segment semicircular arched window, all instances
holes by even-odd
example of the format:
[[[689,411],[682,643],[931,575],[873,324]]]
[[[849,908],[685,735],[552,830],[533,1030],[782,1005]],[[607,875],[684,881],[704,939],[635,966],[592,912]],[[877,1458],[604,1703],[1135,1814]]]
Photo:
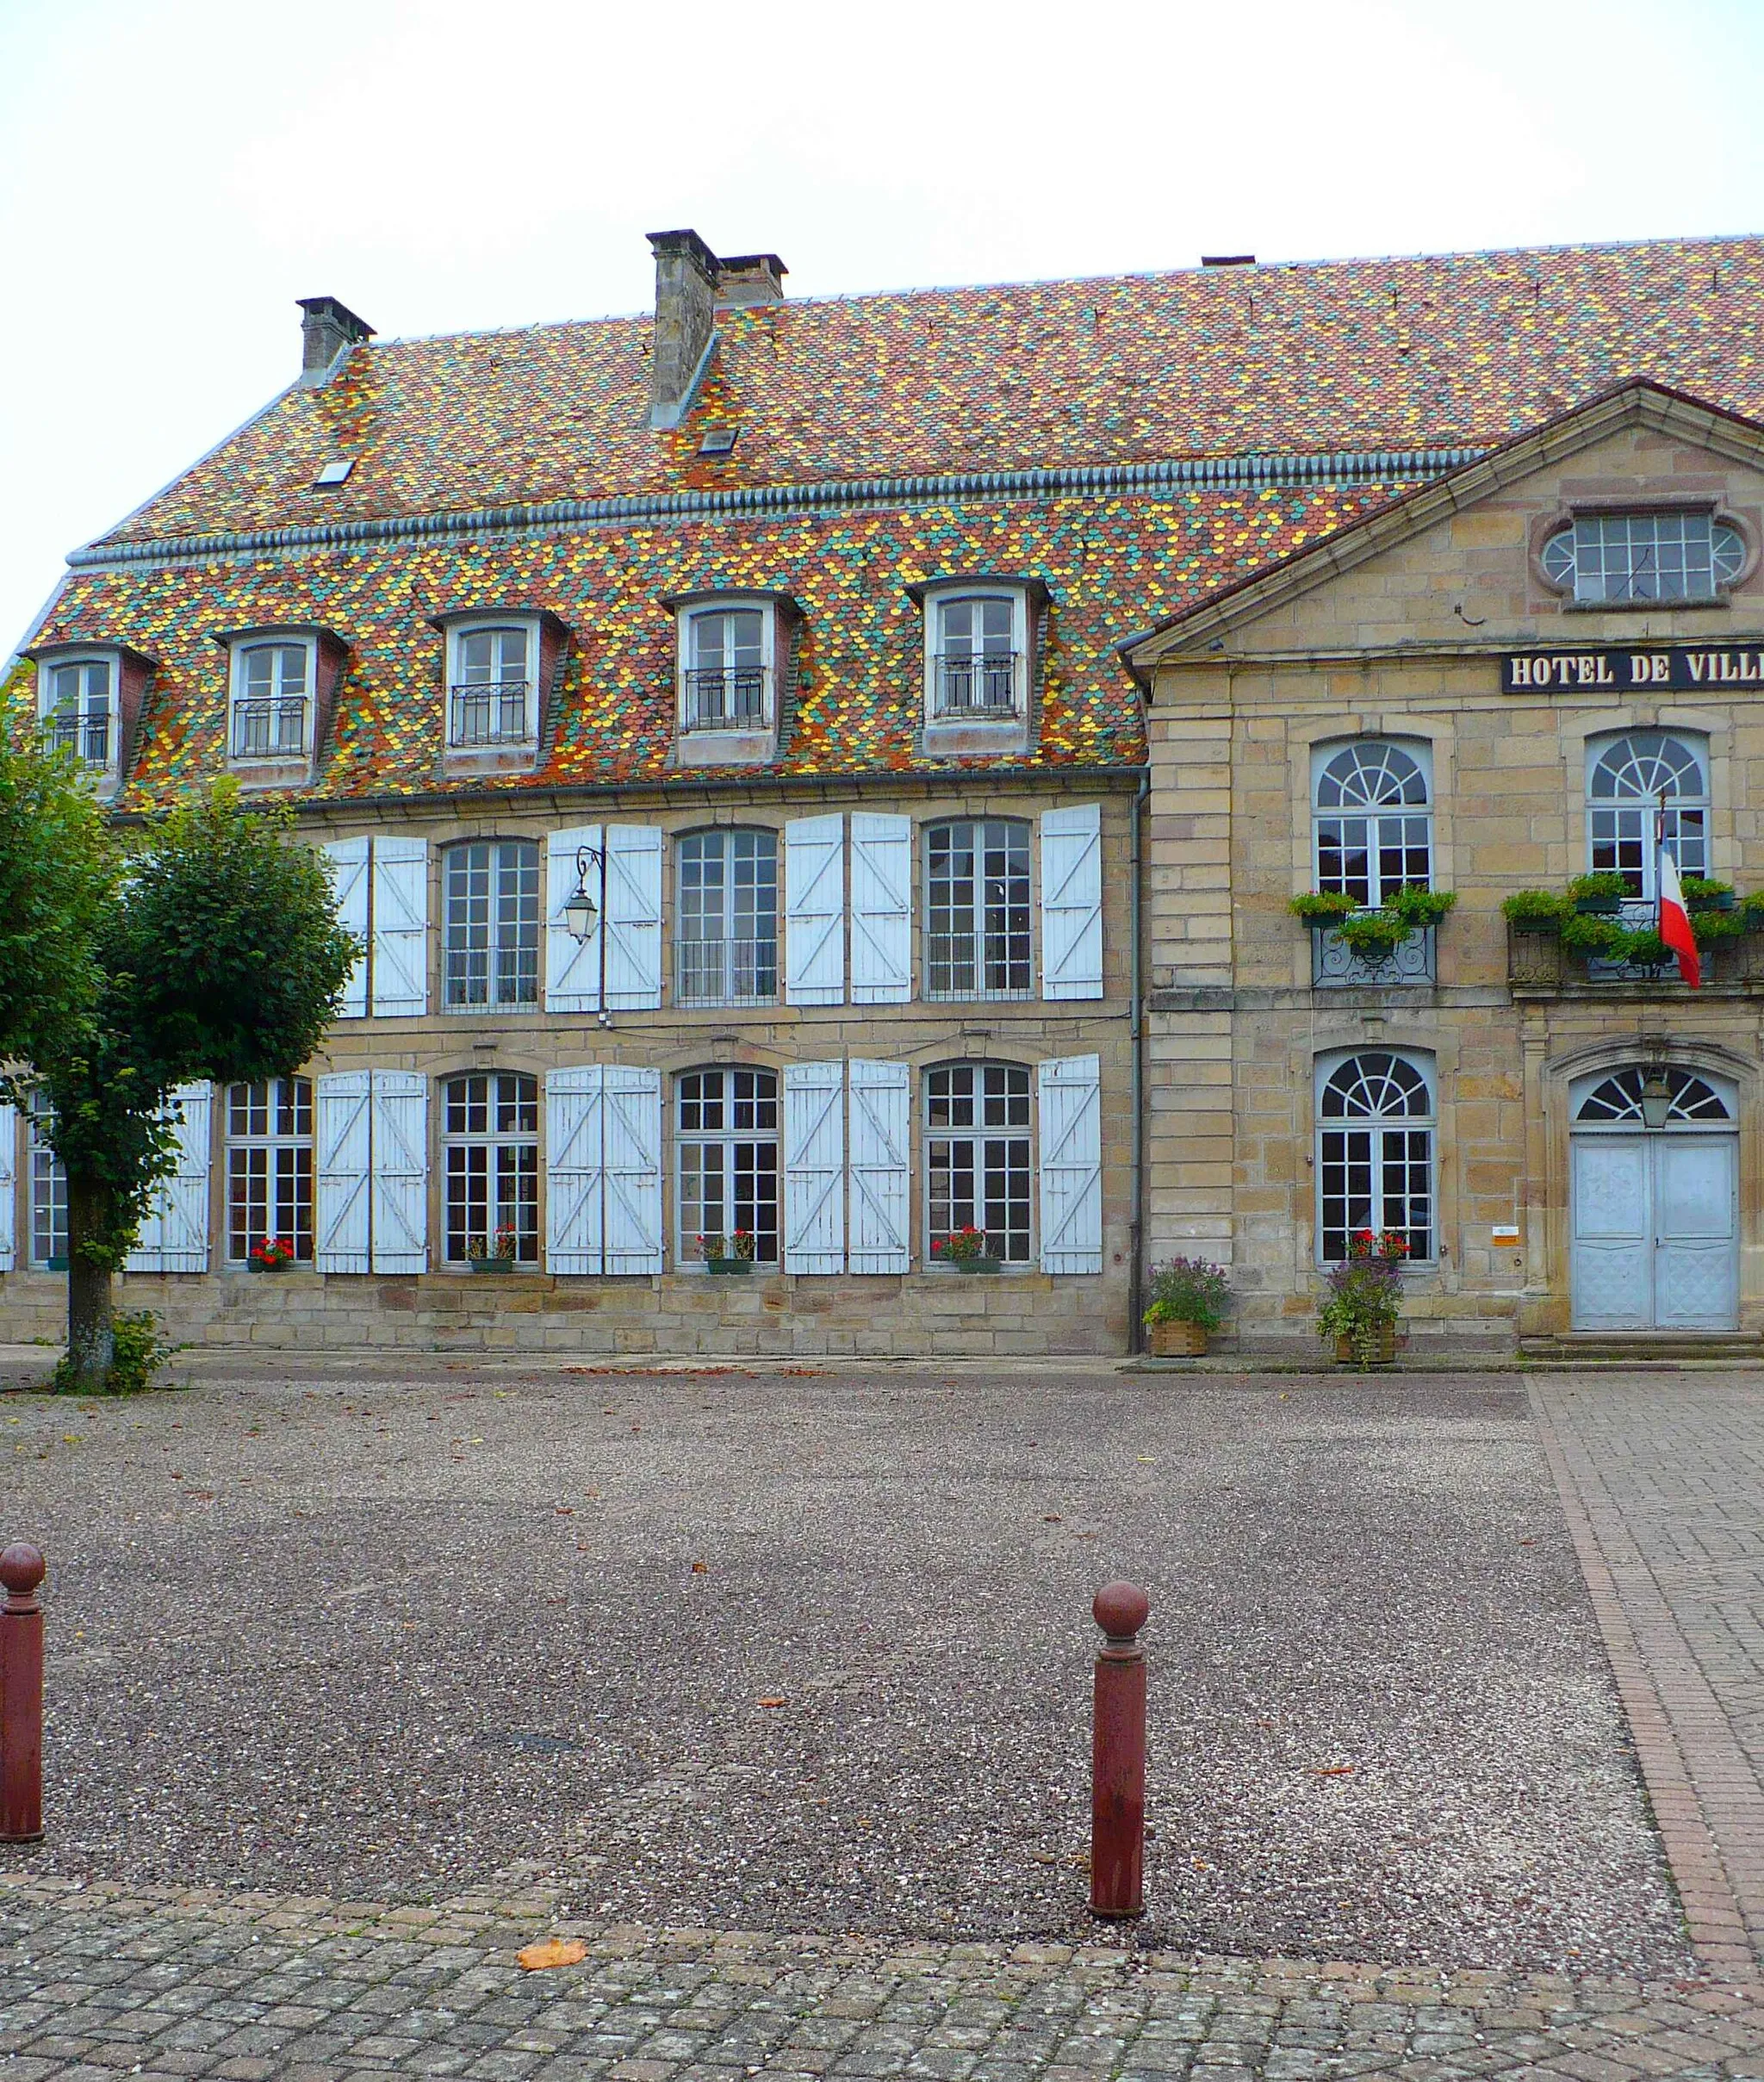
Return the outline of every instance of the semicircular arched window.
[[[1319,751],[1314,784],[1316,889],[1346,893],[1365,906],[1375,907],[1403,886],[1430,887],[1432,871],[1431,786],[1422,747],[1409,748],[1387,740],[1369,738]]]
[[[1411,1263],[1434,1258],[1434,1103],[1430,1072],[1419,1060],[1387,1051],[1370,1050],[1345,1058],[1322,1080],[1318,1095],[1317,1162],[1320,1257],[1326,1264],[1348,1258],[1350,1237],[1358,1230],[1396,1230],[1408,1243]]]
[[[1575,1114],[1577,1123],[1643,1124],[1644,1117],[1641,1094],[1648,1072],[1641,1066],[1630,1066],[1604,1078],[1582,1098]],[[1671,1096],[1666,1125],[1730,1121],[1733,1116],[1726,1100],[1707,1080],[1693,1072],[1679,1067],[1667,1067],[1664,1075]]]
[[[1587,750],[1587,860],[1592,871],[1624,873],[1633,897],[1652,899],[1656,894],[1657,847],[1664,845],[1685,875],[1707,875],[1708,866],[1709,789],[1705,749],[1699,740],[1652,729],[1589,741]]]
[[[1737,529],[1705,512],[1669,511],[1651,513],[1582,514],[1548,538],[1539,558],[1545,579],[1581,602],[1716,600],[1741,575],[1746,562],[1746,544]]]

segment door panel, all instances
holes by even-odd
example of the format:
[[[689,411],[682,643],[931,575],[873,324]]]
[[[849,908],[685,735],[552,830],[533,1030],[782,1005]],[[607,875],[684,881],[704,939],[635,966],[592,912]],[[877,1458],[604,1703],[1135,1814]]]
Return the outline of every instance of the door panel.
[[[1655,1265],[1655,1321],[1662,1328],[1724,1331],[1737,1327],[1737,1262],[1736,1222],[1736,1144],[1732,1137],[1682,1138],[1662,1135],[1653,1141],[1656,1236]]]
[[[1575,1139],[1573,1145],[1572,1321],[1576,1329],[1613,1330],[1652,1327],[1652,1208],[1651,1172],[1647,1140],[1640,1135]]]

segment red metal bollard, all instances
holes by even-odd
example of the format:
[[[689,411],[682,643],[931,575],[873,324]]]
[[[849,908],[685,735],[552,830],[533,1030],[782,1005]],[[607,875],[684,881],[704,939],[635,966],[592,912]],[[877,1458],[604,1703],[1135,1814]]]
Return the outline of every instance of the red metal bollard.
[[[33,1843],[42,1838],[41,1802],[43,1701],[43,1613],[35,1593],[47,1571],[43,1554],[33,1545],[17,1542],[0,1552],[0,1582],[8,1594],[0,1613],[0,1843]]]
[[[1109,1639],[1096,1660],[1090,1912],[1100,1917],[1124,1918],[1144,1913],[1143,1870],[1146,1738],[1146,1685],[1144,1654],[1136,1638],[1150,1611],[1148,1596],[1134,1584],[1117,1581],[1099,1591],[1093,1602],[1093,1615]]]

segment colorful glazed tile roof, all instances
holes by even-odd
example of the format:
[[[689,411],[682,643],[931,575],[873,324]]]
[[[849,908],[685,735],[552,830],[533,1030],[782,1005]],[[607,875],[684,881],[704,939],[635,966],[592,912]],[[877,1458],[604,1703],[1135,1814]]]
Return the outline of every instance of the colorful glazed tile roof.
[[[1755,416],[1764,413],[1764,370],[1754,342],[1764,309],[1764,240],[1739,239],[1252,269],[786,304],[725,314],[704,393],[677,432],[648,426],[647,318],[363,348],[328,388],[289,393],[106,540],[138,560],[75,569],[35,639],[127,643],[157,662],[122,809],[158,807],[223,763],[227,662],[216,631],[295,621],[331,627],[350,649],[310,800],[663,781],[674,774],[674,626],[659,596],[744,586],[790,593],[802,606],[779,777],[963,771],[921,750],[922,625],[908,585],[955,572],[1033,574],[1049,588],[1038,679],[1040,735],[1026,755],[985,768],[1135,766],[1145,757],[1140,700],[1115,646],[1413,488],[1394,465],[1306,486],[1009,488],[971,497],[922,486],[844,505],[779,494],[776,512],[606,520],[352,540],[242,556],[170,549],[168,538],[329,523],[399,521],[518,503],[1103,464],[1490,446],[1637,371]],[[444,769],[444,646],[429,617],[463,607],[551,609],[571,631],[536,772],[489,779]],[[0,692],[0,715],[28,716],[34,674],[23,667]],[[319,462],[340,451],[357,458],[345,486],[312,489]],[[739,426],[730,457],[698,456],[705,428]]]
[[[365,346],[327,389],[290,392],[111,534],[112,541],[684,489],[1233,455],[1491,445],[1631,374],[1645,374],[1743,413],[1764,409],[1764,239],[1731,239],[1247,268],[797,301],[722,314],[713,367],[695,407],[677,431],[652,432],[647,419],[650,319],[625,318]],[[357,458],[346,485],[314,489],[318,464],[341,452]],[[709,426],[740,426],[726,458],[698,456]]]

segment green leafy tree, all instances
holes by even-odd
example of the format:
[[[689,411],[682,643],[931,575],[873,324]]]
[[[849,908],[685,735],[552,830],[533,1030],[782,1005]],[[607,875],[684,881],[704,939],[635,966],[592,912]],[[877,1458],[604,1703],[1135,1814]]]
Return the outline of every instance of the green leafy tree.
[[[68,757],[48,756],[31,745],[11,750],[0,735],[0,1063],[33,1060],[84,1025],[99,996],[100,973],[94,952],[96,931],[115,902],[116,855],[100,808]]]
[[[114,1357],[111,1283],[161,1182],[175,1166],[176,1126],[167,1105],[172,1088],[189,1080],[255,1081],[290,1075],[312,1054],[337,1010],[359,947],[338,923],[330,878],[316,854],[290,839],[287,812],[245,811],[232,784],[221,784],[208,797],[176,811],[146,837],[90,923],[86,946],[97,983],[84,1017],[36,1038],[28,1053],[36,1085],[51,1108],[47,1134],[67,1174],[69,1225],[68,1385],[90,1392],[108,1384]]]

